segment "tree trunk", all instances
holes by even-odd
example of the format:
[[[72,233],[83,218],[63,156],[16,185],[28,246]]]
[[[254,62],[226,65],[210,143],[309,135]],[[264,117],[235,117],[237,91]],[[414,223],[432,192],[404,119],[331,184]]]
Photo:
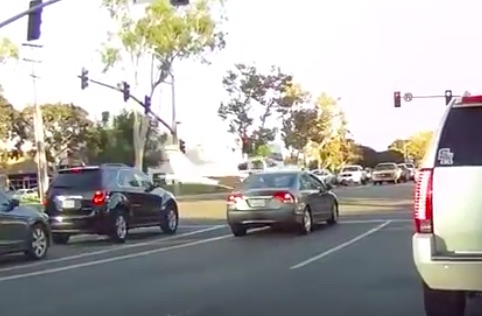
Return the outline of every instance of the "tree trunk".
[[[134,111],[134,119],[133,134],[135,157],[135,167],[140,170],[144,169],[143,168],[143,164],[145,147],[147,133],[148,129],[149,121],[148,117],[144,115],[140,117],[140,114],[136,111]]]

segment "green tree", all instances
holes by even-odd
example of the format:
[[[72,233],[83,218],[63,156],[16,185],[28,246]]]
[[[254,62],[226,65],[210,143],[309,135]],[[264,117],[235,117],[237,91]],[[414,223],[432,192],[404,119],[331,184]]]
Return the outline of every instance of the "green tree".
[[[79,151],[86,146],[86,136],[93,123],[88,117],[88,112],[81,107],[71,104],[55,103],[53,104],[44,104],[40,106],[43,115],[44,131],[44,138],[46,150],[47,161],[57,166],[65,153],[72,151]],[[35,110],[34,106],[27,106],[22,111],[22,117],[27,126],[26,135],[29,141],[35,141],[34,127],[34,114]]]
[[[422,160],[426,152],[426,150],[432,138],[433,133],[430,131],[421,131],[411,136],[407,139],[398,139],[394,141],[389,145],[388,149],[394,151],[398,152],[403,155],[405,160],[412,160],[417,163]]]
[[[302,153],[308,142],[316,137],[318,132],[314,123],[318,118],[319,114],[317,108],[301,108],[288,112],[290,113],[283,118],[283,125],[281,130],[282,134],[282,138],[286,147],[291,151],[293,157],[298,157],[300,153]]]
[[[273,66],[269,72],[265,73],[260,72],[254,65],[235,64],[233,69],[229,70],[222,81],[224,88],[229,95],[229,100],[220,104],[218,111],[218,116],[228,123],[228,131],[242,139],[249,139],[255,146],[246,146],[246,148],[251,148],[256,152],[257,148],[264,145],[273,140],[280,126],[272,126],[270,120],[274,115],[278,115],[275,119],[280,118],[288,113],[292,107],[305,101],[306,95],[293,81],[293,77],[281,71],[281,69]],[[252,127],[256,120],[256,127]]]
[[[152,98],[158,86],[167,81],[172,74],[173,64],[177,61],[188,59],[198,59],[202,62],[207,62],[207,54],[224,47],[224,34],[219,27],[220,20],[216,19],[213,10],[212,1],[198,1],[182,10],[178,10],[170,4],[170,0],[155,0],[148,4],[144,15],[138,20],[133,19],[129,9],[131,0],[103,0],[104,5],[109,11],[112,17],[118,24],[118,32],[110,36],[109,43],[113,43],[112,37],[117,38],[120,45],[106,44],[102,52],[102,60],[107,71],[119,62],[131,61],[133,70],[134,91],[139,88],[138,74],[143,60],[147,59],[152,60],[151,67],[152,73],[156,73],[151,79],[148,95]],[[135,152],[135,164],[138,168],[142,168],[147,133],[150,119],[134,110],[133,131],[133,140]],[[163,120],[162,124],[168,128],[177,142],[177,136],[173,128]]]
[[[109,162],[112,163],[123,163],[129,165],[134,165],[135,158],[131,136],[133,132],[133,126],[134,114],[125,110],[119,114],[112,117],[112,123],[97,122],[89,131],[86,152],[87,160],[92,164],[97,164]],[[151,124],[148,128],[144,163],[144,167],[155,166],[159,164],[162,159],[162,146],[166,140],[166,134],[160,134],[155,124]]]
[[[323,93],[315,101],[318,111],[318,118],[312,122],[314,136],[310,141],[308,145],[308,151],[313,158],[318,161],[320,167],[324,167],[335,170],[348,163],[356,161],[360,158],[360,153],[355,143],[351,138],[351,134],[348,128],[348,124],[345,116],[343,112],[339,107],[337,103],[338,100]]]
[[[0,64],[4,63],[5,62],[10,59],[18,59],[19,55],[19,50],[17,46],[10,39],[6,38],[0,38]]]
[[[3,124],[0,124],[0,168],[4,167],[9,158],[17,157],[22,155],[21,146],[25,138],[25,126],[21,119],[21,115],[3,95],[1,85],[0,87],[0,121]]]
[[[262,145],[256,148],[256,155],[259,156],[263,157],[267,157],[271,154],[271,150],[269,146],[267,145]]]

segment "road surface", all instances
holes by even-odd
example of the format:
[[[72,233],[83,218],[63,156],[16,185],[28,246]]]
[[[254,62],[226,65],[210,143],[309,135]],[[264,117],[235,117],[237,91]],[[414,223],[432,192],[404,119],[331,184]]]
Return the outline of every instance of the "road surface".
[[[357,187],[337,190],[342,199],[351,204],[348,212],[342,212],[339,226],[321,227],[308,236],[262,230],[241,238],[233,238],[227,228],[219,223],[183,226],[176,236],[163,236],[152,230],[134,234],[133,239],[124,245],[113,245],[106,241],[90,239],[78,241],[66,246],[54,246],[48,260],[26,264],[20,256],[5,257],[0,264],[0,315],[17,316],[44,316],[126,315],[186,316],[305,315],[320,315],[349,316],[358,315],[423,316],[420,286],[411,258],[410,238],[411,234],[410,206],[407,202],[413,189],[411,184]],[[377,212],[370,212],[365,206],[378,204]],[[358,212],[354,201],[366,205]],[[386,211],[380,210],[383,205],[387,206]]]

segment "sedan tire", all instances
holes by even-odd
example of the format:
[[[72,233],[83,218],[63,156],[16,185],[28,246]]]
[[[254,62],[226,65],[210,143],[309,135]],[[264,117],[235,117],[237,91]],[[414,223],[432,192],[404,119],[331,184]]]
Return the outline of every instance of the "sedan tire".
[[[30,234],[30,239],[29,243],[28,248],[25,252],[26,257],[31,260],[40,260],[44,258],[47,254],[50,246],[48,232],[45,226],[41,224],[36,224],[31,227]]]
[[[339,215],[339,211],[337,203],[333,203],[331,214],[331,217],[327,220],[327,224],[329,225],[333,225],[337,224]]]
[[[299,224],[299,229],[301,234],[304,235],[310,234],[313,230],[313,220],[311,211],[309,207],[306,207],[303,212],[302,221],[300,225]]]
[[[169,204],[163,212],[162,211],[160,226],[163,233],[171,235],[176,233],[178,228],[179,222],[179,217],[177,209],[171,204]]]
[[[230,228],[232,232],[235,237],[241,237],[246,235],[247,233],[247,228],[245,225],[241,224],[230,224]]]

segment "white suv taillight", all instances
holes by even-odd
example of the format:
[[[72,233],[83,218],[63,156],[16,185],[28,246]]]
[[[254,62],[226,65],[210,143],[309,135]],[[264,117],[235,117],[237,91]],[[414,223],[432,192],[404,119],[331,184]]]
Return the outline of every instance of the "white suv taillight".
[[[421,169],[417,174],[416,187],[414,197],[414,213],[415,229],[417,233],[424,233],[428,234],[433,233],[433,209],[432,198],[433,176],[433,169]]]

